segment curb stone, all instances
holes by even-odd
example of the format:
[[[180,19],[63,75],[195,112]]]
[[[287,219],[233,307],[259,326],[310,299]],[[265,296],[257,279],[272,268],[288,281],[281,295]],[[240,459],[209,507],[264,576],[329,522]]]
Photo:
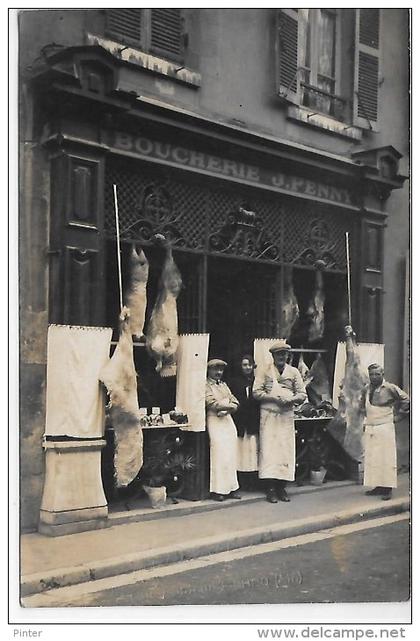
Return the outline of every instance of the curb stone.
[[[179,544],[150,551],[126,555],[121,555],[93,564],[59,568],[47,573],[38,573],[22,577],[21,590],[21,597],[44,592],[54,588],[74,585],[97,579],[110,577],[135,571],[201,557],[222,552],[265,543],[274,542],[282,539],[352,523],[381,516],[403,512],[409,510],[410,502],[408,497],[390,500],[386,505],[374,506],[362,512],[349,510],[300,519],[286,523],[273,524],[269,528],[262,526],[247,529],[232,536],[219,535],[203,538],[189,544]]]

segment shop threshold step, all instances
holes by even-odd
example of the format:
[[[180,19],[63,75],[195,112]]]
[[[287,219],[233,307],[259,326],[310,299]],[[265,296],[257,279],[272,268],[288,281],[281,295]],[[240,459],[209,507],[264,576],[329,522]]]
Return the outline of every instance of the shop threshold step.
[[[111,508],[108,517],[109,524],[110,526],[133,522],[155,520],[166,518],[213,511],[246,505],[265,500],[265,494],[262,492],[248,492],[242,494],[242,500],[228,499],[222,502],[218,502],[208,499],[196,501],[191,501],[183,499],[177,499],[178,503],[172,503],[170,497],[162,508],[154,509],[149,506],[146,500],[133,501],[130,507],[130,502],[120,503],[120,510],[116,507]],[[344,481],[333,481],[325,483],[320,486],[311,485],[297,486],[292,486],[287,489],[291,496],[335,489],[358,484],[352,480],[346,480]]]

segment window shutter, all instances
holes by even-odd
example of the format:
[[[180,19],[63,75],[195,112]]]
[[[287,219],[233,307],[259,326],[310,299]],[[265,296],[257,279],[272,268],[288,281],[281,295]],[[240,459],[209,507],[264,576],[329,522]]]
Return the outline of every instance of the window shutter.
[[[110,9],[106,11],[106,25],[107,33],[112,37],[123,42],[127,42],[138,46],[141,45],[142,11],[141,9]]]
[[[355,52],[354,101],[353,105],[354,113],[354,124],[363,128],[377,131],[379,116],[379,91],[380,55],[380,9],[371,8],[367,9],[356,9],[355,32]]]
[[[157,9],[151,9],[151,28],[150,47],[151,51],[166,58],[181,61],[183,56],[183,28],[182,13],[181,9]]]
[[[276,57],[276,75],[277,93],[286,100],[296,103],[298,103],[299,86],[298,69],[298,12],[291,9],[277,10]]]

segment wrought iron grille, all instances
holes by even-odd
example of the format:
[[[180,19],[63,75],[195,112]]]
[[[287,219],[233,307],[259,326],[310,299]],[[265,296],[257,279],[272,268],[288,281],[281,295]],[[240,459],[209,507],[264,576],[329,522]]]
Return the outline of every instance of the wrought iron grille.
[[[144,164],[113,160],[107,165],[105,203],[105,228],[107,233],[115,236],[115,220],[112,185],[118,185],[118,201],[120,221],[120,231],[122,240],[135,240],[148,243],[154,234],[160,233],[169,238],[174,246],[199,250],[203,250],[206,233],[206,213],[207,193],[198,187],[174,178],[160,168],[152,168]]]
[[[284,263],[300,266],[321,266],[327,269],[342,271],[346,271],[345,232],[349,231],[351,235],[354,228],[354,221],[349,214],[341,211],[339,215],[327,206],[312,202],[292,202],[294,199],[288,199],[284,204]]]
[[[191,181],[178,172],[122,159],[111,159],[107,164],[105,203],[105,230],[107,235],[115,236],[115,221],[112,184],[118,184],[118,193],[121,239],[149,243],[154,234],[161,233],[168,237],[176,248],[216,255],[221,254],[258,261],[309,267],[313,266],[335,271],[346,271],[345,231],[353,232],[354,220],[345,212],[337,213],[332,207],[281,195],[265,194],[257,189],[229,185],[219,180]]]

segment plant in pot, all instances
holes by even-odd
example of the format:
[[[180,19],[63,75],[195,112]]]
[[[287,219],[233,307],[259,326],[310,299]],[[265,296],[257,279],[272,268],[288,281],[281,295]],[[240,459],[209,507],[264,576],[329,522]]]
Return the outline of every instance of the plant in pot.
[[[195,463],[192,456],[182,450],[183,440],[181,436],[170,440],[164,435],[154,439],[150,444],[145,455],[144,462],[138,476],[153,508],[161,508],[166,502],[167,494],[174,494],[179,492],[185,472],[194,469]]]
[[[325,478],[327,471],[326,465],[328,460],[329,450],[329,444],[325,439],[324,430],[315,428],[312,435],[309,439],[308,443],[309,447],[310,475],[310,483],[313,485],[321,485],[325,482]]]

